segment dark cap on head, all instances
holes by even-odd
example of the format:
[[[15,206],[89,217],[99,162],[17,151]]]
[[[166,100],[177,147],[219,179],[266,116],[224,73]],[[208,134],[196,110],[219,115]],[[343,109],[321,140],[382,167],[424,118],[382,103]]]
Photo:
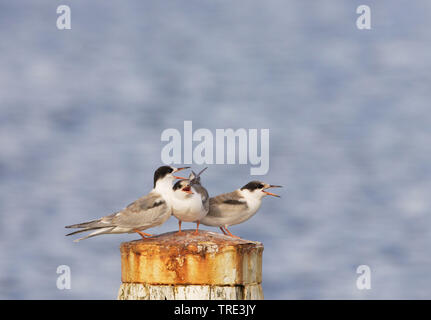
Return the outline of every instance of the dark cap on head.
[[[173,187],[173,191],[175,191],[182,188],[183,187],[189,184],[188,180],[180,180],[176,182]]]
[[[166,175],[171,173],[175,170],[172,167],[168,166],[161,166],[155,171],[154,176],[154,187],[156,186],[156,182],[160,179],[164,178]]]
[[[260,189],[264,188],[265,183],[258,181],[252,181],[248,183],[239,190],[242,190],[247,189],[251,191],[258,189]]]

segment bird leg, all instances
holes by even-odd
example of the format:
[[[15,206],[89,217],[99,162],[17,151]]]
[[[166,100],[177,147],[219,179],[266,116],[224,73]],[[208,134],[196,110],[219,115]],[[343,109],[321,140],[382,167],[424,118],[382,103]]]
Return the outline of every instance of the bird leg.
[[[179,220],[179,231],[177,233],[178,235],[182,234],[181,227],[182,222],[183,221]]]
[[[224,227],[227,233],[232,237],[237,238],[241,238],[238,236],[234,235],[228,230],[226,226]]]
[[[228,235],[223,228],[224,227],[219,227],[221,231],[222,231],[224,235]]]
[[[197,221],[197,226],[195,232],[192,234],[197,235],[199,234],[198,230],[200,222],[201,221]]]
[[[141,231],[136,229],[136,230],[133,231],[141,235],[142,238],[145,239],[148,237],[154,236],[153,235],[148,233],[142,232]]]

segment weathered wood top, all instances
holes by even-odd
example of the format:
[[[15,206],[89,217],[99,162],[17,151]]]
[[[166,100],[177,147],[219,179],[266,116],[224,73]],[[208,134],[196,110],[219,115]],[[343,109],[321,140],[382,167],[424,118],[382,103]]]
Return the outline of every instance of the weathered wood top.
[[[182,234],[178,234],[177,231],[165,233],[153,236],[146,239],[140,239],[122,243],[121,248],[125,247],[132,248],[135,250],[139,250],[139,248],[145,249],[149,245],[156,245],[164,247],[174,247],[172,246],[185,247],[192,246],[198,244],[206,246],[214,245],[223,246],[242,245],[240,246],[248,245],[255,247],[263,246],[262,243],[228,236],[221,233],[211,232],[204,230],[200,230],[198,235],[193,234],[194,230],[183,230]]]
[[[194,230],[184,230],[180,236],[176,231],[158,235],[150,238],[121,243],[122,267],[122,283],[172,284],[230,285],[260,283],[263,245],[258,242],[235,238],[212,232],[200,230],[198,235],[193,234]]]

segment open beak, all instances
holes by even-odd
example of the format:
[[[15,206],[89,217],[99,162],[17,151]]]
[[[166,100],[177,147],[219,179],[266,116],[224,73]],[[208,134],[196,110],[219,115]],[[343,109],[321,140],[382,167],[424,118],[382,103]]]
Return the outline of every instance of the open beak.
[[[181,190],[185,192],[185,193],[192,194],[194,193],[191,191],[191,187],[189,186],[187,186],[181,189]]]
[[[261,191],[265,193],[265,194],[277,197],[281,197],[279,195],[263,190]],[[283,186],[273,185],[270,185],[264,189],[273,188],[280,188]]]
[[[180,167],[182,168],[178,168],[173,172],[177,172],[185,169],[189,169],[191,167]],[[182,177],[173,175],[174,178],[177,179],[186,180],[187,178]]]

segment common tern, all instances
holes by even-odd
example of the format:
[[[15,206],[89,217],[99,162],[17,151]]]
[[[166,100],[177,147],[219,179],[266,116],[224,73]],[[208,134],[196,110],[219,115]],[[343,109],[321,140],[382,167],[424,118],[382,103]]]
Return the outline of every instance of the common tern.
[[[196,222],[197,226],[194,234],[198,234],[198,232],[200,221],[208,212],[209,208],[209,196],[207,190],[200,184],[200,175],[208,168],[205,168],[196,175],[193,170],[188,179],[177,181],[173,187],[173,194],[172,201],[173,215],[179,220],[179,229],[178,233],[181,234],[181,226],[182,222]]]
[[[265,189],[283,187],[276,185],[272,185],[259,181],[251,181],[241,188],[229,193],[222,194],[209,199],[209,204],[210,206],[208,214],[199,221],[205,225],[210,226],[219,227],[224,234],[239,238],[231,233],[226,227],[239,224],[248,220],[257,212],[260,207],[262,202],[262,198],[268,195],[279,197],[279,195],[267,191]]]
[[[173,174],[189,167],[176,168],[171,166],[161,166],[154,172],[154,187],[150,193],[138,199],[120,211],[93,221],[67,226],[65,228],[80,228],[80,230],[67,234],[67,236],[87,231],[95,231],[84,237],[76,240],[75,242],[102,234],[108,234],[131,233],[135,232],[139,234],[144,238],[152,235],[141,231],[143,230],[163,224],[172,214],[172,207],[171,200],[173,195],[172,184],[175,179],[187,179]]]

